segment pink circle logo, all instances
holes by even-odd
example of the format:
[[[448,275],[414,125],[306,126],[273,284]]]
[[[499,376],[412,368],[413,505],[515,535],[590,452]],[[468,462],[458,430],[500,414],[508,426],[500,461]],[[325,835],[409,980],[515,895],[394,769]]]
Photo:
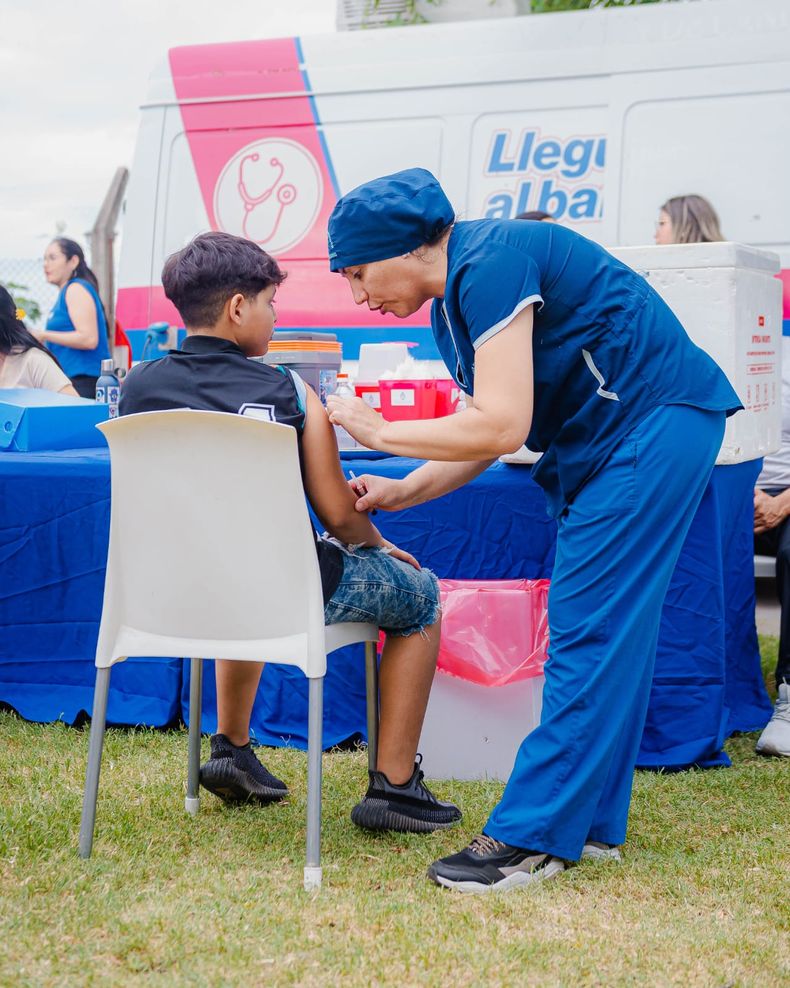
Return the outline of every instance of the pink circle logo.
[[[319,167],[314,157],[302,145],[290,140],[277,138],[257,141],[241,149],[227,162],[216,184],[214,195],[214,212],[219,226],[223,231],[252,240],[272,254],[284,253],[302,240],[312,228],[320,210],[323,194],[323,185]]]

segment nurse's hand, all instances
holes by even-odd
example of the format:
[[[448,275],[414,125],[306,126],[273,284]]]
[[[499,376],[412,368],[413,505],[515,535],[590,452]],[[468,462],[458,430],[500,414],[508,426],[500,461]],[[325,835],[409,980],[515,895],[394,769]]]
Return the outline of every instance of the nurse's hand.
[[[404,479],[395,479],[365,474],[349,480],[349,484],[357,495],[355,506],[357,511],[365,512],[377,509],[392,511],[402,510],[411,505],[410,493]]]
[[[379,449],[377,442],[380,431],[385,422],[382,416],[376,412],[360,398],[340,398],[331,394],[327,399],[327,413],[332,424],[342,426],[354,438],[363,445],[371,449]]]

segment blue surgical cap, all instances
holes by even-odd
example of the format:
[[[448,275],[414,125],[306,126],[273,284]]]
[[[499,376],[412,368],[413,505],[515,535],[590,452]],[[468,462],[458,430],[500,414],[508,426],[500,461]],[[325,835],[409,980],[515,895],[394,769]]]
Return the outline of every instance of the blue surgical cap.
[[[343,196],[335,206],[328,222],[328,238],[330,269],[336,271],[351,266],[379,261],[412,251],[435,238],[454,220],[454,210],[434,175],[422,168],[411,168],[367,182]]]

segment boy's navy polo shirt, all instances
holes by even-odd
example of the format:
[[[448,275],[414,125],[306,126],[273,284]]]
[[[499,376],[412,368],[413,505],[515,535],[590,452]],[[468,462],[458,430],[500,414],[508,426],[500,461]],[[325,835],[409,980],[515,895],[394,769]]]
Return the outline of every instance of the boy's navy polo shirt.
[[[297,432],[300,461],[302,457],[302,435],[305,418],[304,384],[283,367],[267,365],[248,359],[235,343],[216,337],[195,335],[185,338],[180,350],[171,350],[164,358],[139,364],[128,373],[123,382],[119,406],[120,415],[152,411],[183,408],[264,416],[281,423],[293,426]],[[325,605],[336,589],[343,573],[343,557],[340,548],[321,540],[316,541]]]
[[[476,348],[507,326],[518,313],[534,302],[533,354],[534,368],[534,409],[527,447],[544,454],[533,469],[533,477],[546,491],[550,514],[556,517],[616,448],[623,436],[661,404],[683,404],[732,414],[743,406],[718,364],[692,342],[676,317],[646,280],[592,241],[558,224],[523,220],[505,221],[482,220],[456,223],[448,241],[448,272],[444,299],[433,301],[431,326],[441,354],[459,386],[473,395]]]

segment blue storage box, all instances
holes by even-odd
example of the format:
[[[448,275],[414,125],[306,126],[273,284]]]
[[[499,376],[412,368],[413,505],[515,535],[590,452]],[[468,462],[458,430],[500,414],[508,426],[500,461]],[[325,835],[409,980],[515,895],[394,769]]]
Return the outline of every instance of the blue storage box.
[[[59,450],[105,446],[104,436],[96,429],[96,424],[108,419],[108,406],[91,400],[39,389],[0,389],[0,450],[21,451]]]

